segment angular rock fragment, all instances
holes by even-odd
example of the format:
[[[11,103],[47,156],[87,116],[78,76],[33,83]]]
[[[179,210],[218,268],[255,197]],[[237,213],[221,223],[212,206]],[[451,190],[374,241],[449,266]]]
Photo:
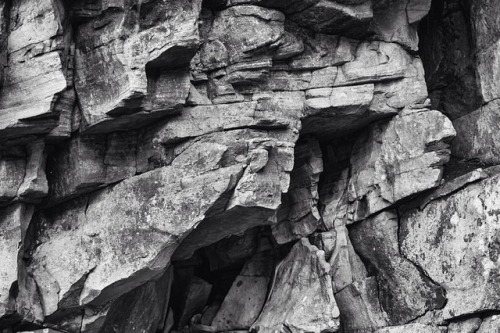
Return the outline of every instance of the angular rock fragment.
[[[273,227],[273,235],[277,242],[281,244],[310,235],[317,229],[320,219],[317,203],[319,198],[318,191],[318,186],[319,178],[323,169],[322,153],[318,142],[312,138],[296,145],[295,150],[294,170],[291,174],[291,182],[288,192],[284,197],[278,215],[286,215],[285,218]]]
[[[3,85],[0,91],[0,139],[8,139],[33,134],[44,134],[50,132],[58,123],[59,113],[57,102],[70,84],[69,65],[70,58],[69,41],[71,30],[66,24],[63,6],[60,1],[43,0],[34,7],[30,1],[16,1],[10,9],[10,19],[0,23],[4,30],[6,22],[10,20],[9,33],[6,49],[2,48],[7,54],[8,62],[0,61],[4,66]],[[72,111],[73,105],[63,106],[59,104],[61,108],[68,107]],[[6,7],[2,7],[2,13],[5,13]]]
[[[375,277],[368,278],[359,280],[347,286],[339,292],[334,295],[340,311],[340,317],[342,324],[342,328],[347,332],[372,332],[378,328],[388,326],[388,320],[387,315],[381,307],[379,302],[377,281]]]
[[[355,251],[349,237],[347,228],[344,226],[335,226],[335,231],[336,235],[335,244],[329,262],[332,268],[330,273],[332,277],[333,286],[336,293],[340,291],[347,286],[359,280],[365,279],[368,275],[368,274],[364,265]]]
[[[271,279],[274,259],[270,253],[262,252],[248,260],[240,273],[235,280],[224,300],[217,314],[211,324],[217,331],[238,330],[249,329],[256,320],[260,313],[264,305],[267,296],[269,283]]]
[[[24,177],[23,182],[19,188],[17,195],[26,200],[35,200],[40,199],[48,194],[48,185],[45,171],[46,159],[45,144],[41,140],[27,145],[27,152],[28,156],[26,166],[26,171]]]
[[[109,132],[114,130],[135,128],[162,116],[178,112],[177,108],[185,102],[190,86],[186,69],[199,44],[199,36],[196,21],[200,12],[201,1],[171,1],[158,0],[146,2],[138,6],[131,6],[129,0],[114,6],[113,11],[105,11],[101,16],[79,26],[77,38],[75,85],[78,93],[86,132]]]
[[[373,32],[380,38],[387,42],[393,42],[398,43],[414,51],[418,50],[418,46],[417,24],[430,10],[431,4],[431,0],[406,0],[402,1],[384,0],[379,1],[374,1],[373,12],[373,20],[370,27]]]
[[[288,256],[278,265],[269,297],[258,319],[252,327],[260,332],[288,331],[295,332],[316,332],[329,331],[334,332],[339,330],[339,311],[335,302],[331,280],[328,273],[330,269],[329,265],[324,258],[324,253],[313,246],[304,238],[295,244]],[[283,304],[288,304],[284,308]]]
[[[71,296],[71,302],[65,306],[76,306],[88,304],[102,304],[121,295],[156,276],[168,265],[171,255],[180,242],[201,220],[218,199],[234,187],[242,172],[242,165],[216,167],[227,147],[220,145],[204,151],[207,162],[200,168],[193,170],[185,161],[194,151],[187,151],[177,163],[128,179],[113,187],[97,192],[88,199],[78,200],[39,215],[37,222],[41,226],[37,239],[41,243],[32,254],[32,259],[27,268],[28,272],[37,282],[43,302],[45,316],[55,312],[59,304]],[[54,251],[63,248],[66,256],[53,256]]]
[[[454,120],[453,124],[458,134],[456,138],[452,143],[452,151],[455,156],[468,160],[477,159],[486,164],[496,164],[500,163],[499,131],[500,109],[500,103],[497,101],[493,101],[470,113]]]
[[[392,325],[402,325],[424,314],[429,310],[440,308],[446,303],[445,291],[422,273],[408,260],[400,254],[398,240],[398,220],[395,212],[384,212],[349,227],[349,233],[354,249],[369,265],[368,270],[376,275],[379,291],[380,304],[388,316],[388,322]]]
[[[211,292],[212,286],[211,284],[204,280],[195,276],[190,281],[185,292],[182,296],[181,312],[180,312],[178,321],[179,328],[183,328],[188,325],[192,317],[197,314],[201,313],[206,304]]]
[[[499,193],[498,186],[500,177],[497,175],[471,185],[447,197],[440,198],[431,202],[421,211],[413,210],[403,215],[401,221],[400,237],[402,254],[424,270],[431,279],[445,288],[448,301],[443,309],[443,318],[447,319],[488,310],[498,310],[499,299],[498,284],[498,224],[497,205]]]
[[[449,157],[448,143],[456,134],[450,121],[438,111],[422,110],[409,110],[397,116],[387,123],[379,123],[371,126],[354,145],[353,154],[351,158],[352,174],[349,184],[348,197],[350,208],[350,220],[357,221],[392,205],[400,200],[439,185],[442,175],[442,165],[448,161]]]
[[[335,82],[335,86],[359,84],[374,82],[400,78],[403,78],[408,67],[412,62],[412,57],[401,47],[396,44],[375,41],[373,42],[364,42],[359,45],[356,52],[356,57],[354,61],[348,62],[341,66]]]

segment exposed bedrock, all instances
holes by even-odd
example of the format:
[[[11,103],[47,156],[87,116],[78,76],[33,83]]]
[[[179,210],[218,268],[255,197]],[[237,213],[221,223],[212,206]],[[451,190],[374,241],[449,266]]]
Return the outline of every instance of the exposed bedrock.
[[[424,0],[111,0],[8,0],[0,3],[0,332],[179,333],[257,332],[310,333],[340,332],[347,333],[489,333],[498,330],[500,309],[498,215],[500,170],[498,91],[499,8],[494,1]]]

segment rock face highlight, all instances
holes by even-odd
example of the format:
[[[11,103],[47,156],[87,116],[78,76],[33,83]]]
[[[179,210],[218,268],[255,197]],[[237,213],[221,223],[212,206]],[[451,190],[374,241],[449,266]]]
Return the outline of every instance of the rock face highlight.
[[[112,0],[0,0],[0,332],[133,333],[305,332],[380,333],[489,333],[498,330],[500,309],[498,216],[499,196],[498,89],[499,9],[494,0],[465,1],[457,0]]]

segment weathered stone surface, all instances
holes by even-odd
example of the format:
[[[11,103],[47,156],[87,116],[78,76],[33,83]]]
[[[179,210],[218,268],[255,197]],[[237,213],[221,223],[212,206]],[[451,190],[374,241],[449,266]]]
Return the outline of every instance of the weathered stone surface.
[[[378,298],[378,289],[377,282],[375,277],[368,278],[359,280],[347,286],[339,292],[334,295],[340,311],[340,317],[343,329],[347,332],[371,332],[378,328],[388,326],[387,315],[381,307]]]
[[[254,256],[253,258],[246,262],[245,266],[236,278],[218,312],[211,324],[218,331],[240,330],[249,329],[256,320],[260,313],[266,300],[268,288],[272,273],[273,259],[268,253],[262,253]]]
[[[448,327],[448,333],[473,333],[477,332],[477,331],[481,325],[481,321],[483,321],[479,318],[471,318],[462,321],[450,323]]]
[[[177,108],[185,102],[189,91],[189,78],[186,71],[178,70],[188,65],[199,44],[199,35],[196,23],[201,7],[201,1],[150,1],[138,6],[139,13],[131,8],[129,0],[112,6],[116,10],[104,13],[104,17],[99,17],[79,26],[77,40],[75,85],[79,96],[84,124],[88,132],[107,132],[117,129],[134,128],[164,115],[177,112]]]
[[[487,17],[485,15],[471,21],[470,5],[481,4],[486,2],[447,0],[446,5],[434,2],[428,16],[423,19],[419,26],[419,35],[422,40],[419,46],[419,54],[423,62],[427,84],[432,103],[432,108],[442,111],[452,120],[474,111],[482,105],[482,97],[476,70],[474,39],[475,35],[472,31],[471,24],[479,23]]]
[[[9,201],[15,198],[22,183],[23,183],[26,166],[26,154],[24,149],[7,149],[9,150],[0,151],[0,201]]]
[[[498,198],[498,188],[499,176],[495,176],[473,184],[447,197],[440,198],[430,203],[421,211],[412,211],[403,215],[401,222],[400,236],[402,253],[410,260],[426,271],[430,278],[444,287],[448,301],[443,310],[443,315],[445,319],[486,310],[498,309],[498,300],[499,294],[497,289],[498,265],[498,239],[496,205]]]
[[[441,327],[433,325],[415,324],[408,324],[406,325],[389,327],[380,329],[374,332],[379,333],[447,333],[447,327]]]
[[[241,5],[228,8],[216,14],[209,37],[215,40],[219,40],[226,47],[228,59],[228,65],[251,57],[257,52],[262,52],[280,39],[284,32],[284,16],[281,12],[257,6],[247,5]],[[217,62],[224,64],[223,57],[217,57],[215,58],[223,58]]]
[[[354,4],[338,1],[316,0],[314,5],[295,14],[290,16],[290,19],[300,25],[308,27],[316,31],[332,34],[340,34],[348,36],[364,36],[368,34],[368,25],[373,16],[371,1],[362,1]]]
[[[120,297],[112,303],[106,313],[105,319],[100,327],[92,327],[93,330],[101,332],[153,332],[163,327],[165,317],[167,310],[172,280],[172,270],[170,269],[161,277],[158,280],[149,282]],[[92,332],[87,324],[86,328],[81,330],[84,332]],[[122,319],[127,317],[127,321]]]
[[[330,268],[324,257],[324,253],[313,246],[304,238],[295,244],[288,256],[278,265],[272,286],[270,295],[259,317],[252,327],[262,332],[284,331],[303,332],[339,331],[339,311],[335,302],[331,280],[328,274]],[[286,307],[281,306],[286,303]]]
[[[15,204],[10,206],[0,208],[0,299],[0,319],[4,319],[10,315],[15,313],[15,284],[18,274],[17,270],[18,250],[18,245],[22,239],[23,228],[26,228],[26,219],[28,222],[33,212],[32,207],[22,204]]]
[[[31,143],[27,147],[27,152],[28,156],[26,164],[26,170],[23,181],[18,190],[17,195],[23,199],[32,200],[40,199],[48,194],[48,185],[45,171],[46,159],[45,144],[41,141]]]
[[[318,141],[314,139],[310,139],[303,142],[299,142],[295,148],[294,169],[291,175],[290,187],[278,212],[278,216],[284,216],[284,220],[278,222],[277,226],[273,226],[273,235],[277,242],[281,244],[310,235],[317,229],[321,218],[317,207],[317,203],[319,198],[318,191],[318,183],[323,168],[322,153]]]
[[[342,65],[336,78],[335,83],[337,86],[359,84],[400,78],[404,77],[406,69],[412,62],[411,56],[401,47],[396,44],[374,41],[376,42],[365,42],[360,44],[357,49],[355,60]]]
[[[350,220],[357,221],[392,205],[402,199],[439,185],[442,175],[442,165],[448,161],[449,157],[448,143],[456,134],[450,121],[438,111],[420,110],[407,110],[387,123],[379,123],[370,127],[355,144],[351,158],[352,174],[349,184],[348,197],[350,208]]]
[[[418,51],[418,45],[417,24],[430,10],[431,4],[431,0],[407,0],[403,1],[385,0],[380,1],[374,1],[373,15],[373,19],[370,29],[375,32],[378,37],[385,41],[398,43],[414,51]]]
[[[368,109],[374,94],[374,85],[372,84],[344,87],[314,89],[306,91],[306,99],[303,123],[303,133],[318,133],[323,137],[333,136],[355,130],[378,118],[370,115]]]
[[[1,22],[3,27],[6,21],[10,23],[6,49],[8,61],[2,64],[4,68],[3,83],[0,93],[0,139],[7,139],[32,134],[41,134],[50,132],[57,124],[60,111],[54,103],[60,98],[60,94],[66,90],[70,83],[68,75],[69,47],[67,40],[71,33],[67,26],[63,27],[65,16],[61,1],[38,1],[37,6],[33,6],[30,1],[16,1],[10,9],[10,19]],[[1,8],[3,13],[9,6]]]
[[[454,155],[466,159],[478,159],[482,162],[488,164],[496,164],[500,163],[500,151],[498,133],[499,133],[498,126],[500,118],[500,103],[497,101],[493,101],[471,113],[454,120],[454,126],[458,134],[456,138],[452,143],[452,151]]]
[[[355,250],[368,264],[368,270],[375,274],[378,282],[380,304],[388,315],[388,322],[393,325],[402,325],[422,315],[429,310],[440,308],[446,303],[445,290],[424,275],[408,260],[400,254],[398,240],[398,219],[395,212],[390,211],[381,213],[364,221],[352,225],[349,229],[349,235]]]
[[[84,305],[91,302],[102,303],[121,295],[155,276],[168,265],[171,255],[183,237],[203,219],[206,213],[224,193],[234,188],[236,180],[241,176],[242,166],[238,165],[219,167],[220,159],[228,147],[220,145],[202,149],[206,163],[198,169],[191,169],[187,161],[193,152],[187,152],[170,166],[158,169],[129,179],[113,187],[97,192],[88,199],[71,202],[50,212],[45,212],[38,218],[41,228],[37,239],[41,243],[33,253],[28,271],[38,284],[43,302],[45,315],[51,314],[71,295],[76,295],[70,302],[72,306]],[[63,250],[67,255],[56,258],[50,253]],[[77,262],[73,261],[74,256],[81,259]]]
[[[480,333],[493,332],[497,333],[499,330],[500,326],[500,316],[498,315],[492,315],[494,316],[487,317],[483,319],[480,328],[475,332]]]
[[[362,280],[368,276],[368,274],[364,265],[361,261],[357,253],[355,252],[350,240],[346,226],[341,225],[339,226],[335,226],[335,231],[336,235],[335,244],[329,262],[332,268],[330,274],[332,278],[335,293],[339,292],[347,286],[359,280]]]
[[[206,304],[211,292],[212,286],[211,284],[204,280],[195,276],[189,282],[186,290],[182,297],[181,313],[179,315],[179,323],[178,321],[179,328],[183,328],[188,325],[192,317],[202,311]]]

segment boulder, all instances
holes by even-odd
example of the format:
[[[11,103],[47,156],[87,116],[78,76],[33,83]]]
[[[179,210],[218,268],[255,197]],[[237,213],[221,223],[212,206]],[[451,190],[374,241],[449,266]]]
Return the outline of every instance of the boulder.
[[[403,199],[439,185],[442,177],[443,164],[448,161],[450,152],[448,148],[448,143],[455,135],[455,131],[450,121],[438,111],[423,110],[407,110],[386,123],[376,123],[363,133],[354,145],[350,163],[352,168],[348,191],[350,221],[358,221],[394,204]]]
[[[421,210],[413,210],[403,215],[399,234],[402,254],[424,270],[431,279],[445,288],[448,301],[443,309],[444,320],[490,310],[498,310],[498,292],[497,288],[498,266],[498,216],[496,212],[496,203],[499,194],[498,190],[499,176],[495,175],[480,182],[474,183],[448,196],[439,198],[431,202]]]
[[[259,317],[252,327],[260,332],[288,331],[295,332],[321,332],[327,330],[331,332],[337,332],[340,328],[339,319],[339,312],[333,294],[333,288],[329,274],[330,266],[324,259],[324,252],[309,243],[306,237],[296,243],[288,255],[277,267],[269,297]],[[288,304],[284,308],[283,304]]]
[[[419,317],[430,310],[441,308],[446,304],[445,290],[428,278],[410,261],[400,254],[398,240],[398,219],[396,213],[392,211],[386,211],[381,213],[349,227],[349,236],[355,250],[368,265],[368,271],[376,276],[378,287],[380,304],[388,316],[388,323],[392,325],[401,325]]]

